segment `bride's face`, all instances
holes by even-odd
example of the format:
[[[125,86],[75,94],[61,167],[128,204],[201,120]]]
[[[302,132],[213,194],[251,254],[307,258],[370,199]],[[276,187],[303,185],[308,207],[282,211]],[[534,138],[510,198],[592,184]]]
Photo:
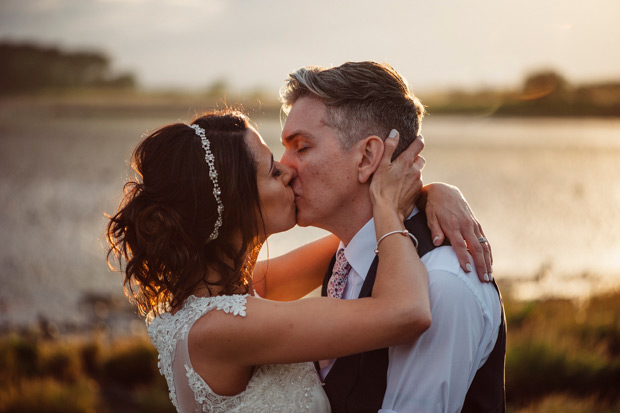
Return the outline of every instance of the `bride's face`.
[[[271,152],[261,137],[253,128],[249,128],[245,135],[245,140],[257,163],[257,183],[262,214],[265,228],[266,236],[287,230],[294,226],[296,213],[294,194],[289,182],[294,178],[294,171],[274,160]]]

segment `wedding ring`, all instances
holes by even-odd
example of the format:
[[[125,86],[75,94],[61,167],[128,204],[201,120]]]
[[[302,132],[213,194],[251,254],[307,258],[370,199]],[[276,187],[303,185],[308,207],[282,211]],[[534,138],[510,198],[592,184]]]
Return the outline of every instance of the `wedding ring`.
[[[478,238],[478,240],[480,243],[484,243],[488,242],[486,238],[483,236],[482,236]]]

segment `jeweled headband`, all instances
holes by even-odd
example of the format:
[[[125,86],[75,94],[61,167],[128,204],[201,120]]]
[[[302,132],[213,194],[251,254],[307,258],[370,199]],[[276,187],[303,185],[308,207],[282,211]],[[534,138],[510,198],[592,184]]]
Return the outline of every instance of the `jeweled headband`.
[[[221,191],[218,182],[218,174],[214,162],[214,156],[210,149],[210,141],[206,138],[205,130],[196,124],[194,124],[189,126],[194,129],[196,134],[200,137],[203,148],[205,152],[205,159],[209,169],[209,176],[213,184],[213,194],[217,204],[218,217],[215,223],[213,231],[209,237],[209,240],[215,240],[219,234],[219,230],[223,223],[222,216],[224,209],[224,207],[220,197]]]

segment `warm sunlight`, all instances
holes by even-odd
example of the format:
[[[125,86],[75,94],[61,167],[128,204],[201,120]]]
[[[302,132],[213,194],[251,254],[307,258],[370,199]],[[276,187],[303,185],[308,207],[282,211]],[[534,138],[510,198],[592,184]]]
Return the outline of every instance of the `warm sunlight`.
[[[537,0],[413,2],[409,0],[278,1],[271,0],[0,0],[0,387],[0,412],[207,411],[206,399],[224,403],[221,411],[294,411],[303,404],[314,412],[339,411],[341,382],[330,384],[331,359],[349,357],[364,397],[373,393],[372,411],[418,411],[397,402],[428,403],[428,411],[460,411],[471,393],[485,401],[492,392],[512,412],[620,412],[620,49],[619,0]],[[310,65],[332,68],[327,87],[305,70],[317,98],[296,102],[300,79],[288,82],[291,110],[283,146],[281,136],[287,119],[278,96],[289,74]],[[439,223],[405,220],[381,185],[398,189],[411,210],[414,196],[401,188],[423,184],[441,195],[424,195],[414,218],[440,214]],[[379,155],[392,141],[385,139],[394,127],[414,150],[424,135],[424,170],[418,156],[404,166]],[[109,247],[126,252],[115,273],[105,265]],[[369,372],[356,354],[376,351],[379,373]],[[262,145],[248,146],[248,124],[259,132],[274,156]],[[475,380],[488,365],[493,369],[495,387]],[[277,232],[262,245],[257,268],[253,262],[263,233]],[[416,104],[395,71],[403,76],[428,113]],[[123,281],[132,286],[133,305],[123,293]],[[186,386],[175,408],[177,378]],[[443,231],[452,244],[431,241]],[[240,110],[203,116],[208,110]],[[266,223],[256,219],[259,203]],[[319,360],[322,378],[312,362]]]

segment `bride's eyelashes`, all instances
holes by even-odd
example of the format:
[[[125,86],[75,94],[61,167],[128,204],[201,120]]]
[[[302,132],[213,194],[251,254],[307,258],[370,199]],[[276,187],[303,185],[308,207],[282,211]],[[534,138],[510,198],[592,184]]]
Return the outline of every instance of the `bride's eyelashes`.
[[[277,167],[275,165],[272,171],[272,175],[274,178],[282,175],[282,171]]]

